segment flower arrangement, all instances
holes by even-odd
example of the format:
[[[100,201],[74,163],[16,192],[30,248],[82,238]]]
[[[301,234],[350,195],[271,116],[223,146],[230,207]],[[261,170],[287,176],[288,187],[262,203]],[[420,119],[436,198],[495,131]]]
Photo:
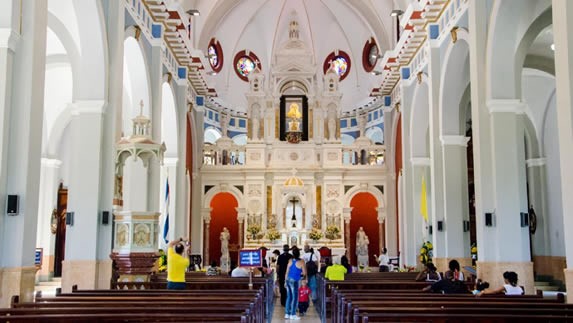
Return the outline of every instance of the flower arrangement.
[[[331,225],[327,227],[325,233],[325,237],[331,240],[338,239],[340,236],[340,229],[335,225]]]
[[[420,249],[420,252],[419,259],[421,263],[425,265],[427,263],[432,261],[432,254],[433,246],[430,241],[425,241]]]
[[[472,243],[471,248],[470,246],[470,251],[472,262],[478,261],[477,260],[477,247],[476,243]]]
[[[260,225],[256,224],[251,224],[247,229],[247,231],[251,236],[254,239],[258,237],[260,232],[261,232],[261,228]]]
[[[279,239],[281,236],[280,232],[275,228],[272,228],[267,231],[267,238],[272,241]]]
[[[322,233],[319,229],[315,228],[314,228],[310,231],[309,236],[309,238],[315,241],[316,241],[322,238]]]
[[[416,271],[416,267],[414,266],[408,266],[404,265],[403,268],[399,268],[398,271],[401,272],[412,272]]]

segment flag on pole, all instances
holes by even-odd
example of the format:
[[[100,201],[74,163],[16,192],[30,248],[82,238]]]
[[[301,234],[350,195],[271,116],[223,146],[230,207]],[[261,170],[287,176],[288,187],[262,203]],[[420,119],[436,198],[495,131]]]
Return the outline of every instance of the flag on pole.
[[[168,178],[166,179],[165,200],[165,217],[163,231],[163,238],[166,244],[170,241],[168,239],[169,225],[169,214],[170,196]]]
[[[422,176],[422,181],[420,205],[420,212],[425,221],[428,222],[428,217],[427,202],[426,185],[424,176]]]

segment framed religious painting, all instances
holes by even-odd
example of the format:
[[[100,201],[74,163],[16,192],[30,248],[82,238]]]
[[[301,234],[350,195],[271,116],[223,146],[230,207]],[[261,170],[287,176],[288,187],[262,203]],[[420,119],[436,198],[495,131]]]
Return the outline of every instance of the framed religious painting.
[[[301,141],[308,141],[308,131],[309,127],[308,122],[309,117],[308,108],[308,98],[304,95],[282,95],[280,101],[280,120],[279,124],[280,138],[281,141],[287,141],[291,143],[297,143]]]

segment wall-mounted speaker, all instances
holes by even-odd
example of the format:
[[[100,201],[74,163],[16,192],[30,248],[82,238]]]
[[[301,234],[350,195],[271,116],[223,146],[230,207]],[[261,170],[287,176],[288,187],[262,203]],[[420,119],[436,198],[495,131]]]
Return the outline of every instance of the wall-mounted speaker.
[[[529,225],[529,214],[527,213],[521,212],[520,215],[520,223],[521,227],[528,227]]]
[[[103,211],[102,214],[102,224],[105,225],[109,224],[109,211]]]
[[[66,225],[74,226],[74,212],[66,212]]]
[[[464,220],[463,223],[463,232],[467,232],[470,231],[470,221],[466,220]]]
[[[443,221],[437,221],[437,229],[440,233],[441,232],[444,230],[444,225]]]
[[[19,212],[19,196],[17,195],[8,195],[7,198],[7,214],[10,215],[14,216],[18,214]]]
[[[432,235],[433,233],[433,228],[431,224],[428,229],[429,230],[429,234]]]
[[[485,226],[493,226],[493,213],[485,213]]]

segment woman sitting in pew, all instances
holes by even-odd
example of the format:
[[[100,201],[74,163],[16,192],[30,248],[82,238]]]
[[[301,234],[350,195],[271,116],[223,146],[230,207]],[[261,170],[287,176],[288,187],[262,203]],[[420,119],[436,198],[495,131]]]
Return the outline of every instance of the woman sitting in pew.
[[[428,262],[425,266],[425,269],[419,273],[415,280],[418,281],[436,282],[441,280],[441,275],[437,272],[437,268],[435,266],[432,262]]]
[[[506,295],[523,295],[524,293],[523,289],[517,285],[518,277],[517,273],[507,271],[503,273],[503,276],[505,284],[499,288],[493,289],[486,289],[475,295],[478,296],[489,294],[500,294],[504,293]]]

